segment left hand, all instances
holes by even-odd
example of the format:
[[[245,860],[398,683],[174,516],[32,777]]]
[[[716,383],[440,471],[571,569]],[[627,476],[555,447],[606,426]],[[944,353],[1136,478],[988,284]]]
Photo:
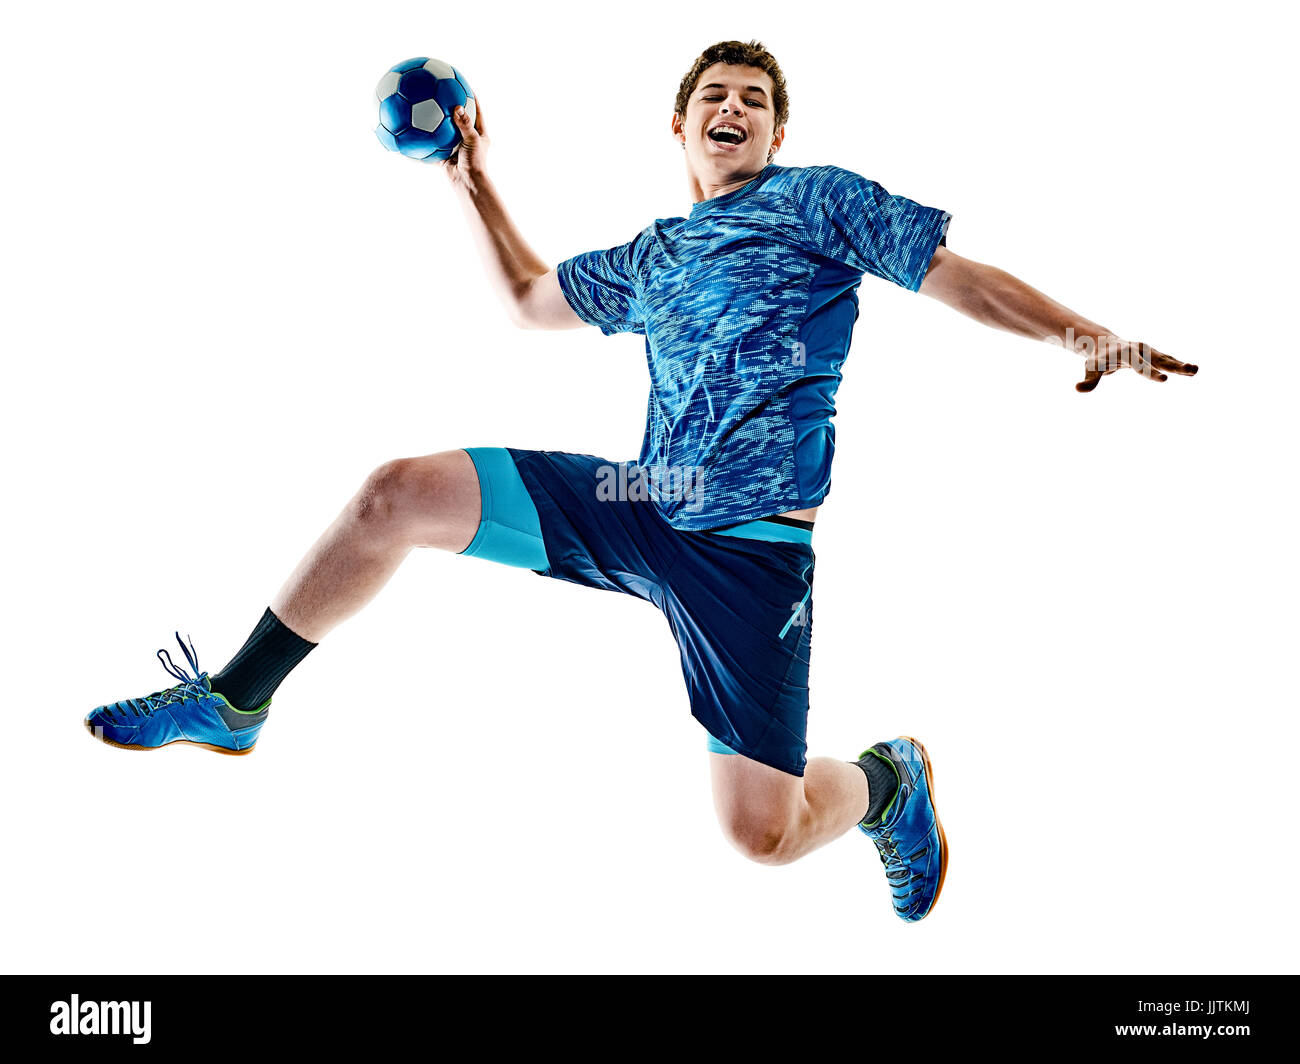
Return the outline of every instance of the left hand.
[[[1116,343],[1103,350],[1096,351],[1086,357],[1084,379],[1075,385],[1078,392],[1091,392],[1102,377],[1114,372],[1120,368],[1129,368],[1154,381],[1163,382],[1168,379],[1168,373],[1189,376],[1197,374],[1198,366],[1181,362],[1141,341]]]

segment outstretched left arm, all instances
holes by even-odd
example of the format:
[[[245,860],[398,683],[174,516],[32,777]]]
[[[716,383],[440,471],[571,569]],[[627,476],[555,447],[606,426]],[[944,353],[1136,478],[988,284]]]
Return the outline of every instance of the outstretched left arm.
[[[1019,279],[995,267],[968,260],[941,246],[937,249],[919,291],[938,300],[984,324],[1022,336],[1051,342],[1085,356],[1085,378],[1075,386],[1081,393],[1093,390],[1101,377],[1126,366],[1155,381],[1166,381],[1168,372],[1191,377],[1199,367],[1179,361],[1142,342],[1121,340],[1107,329],[1061,305]]]

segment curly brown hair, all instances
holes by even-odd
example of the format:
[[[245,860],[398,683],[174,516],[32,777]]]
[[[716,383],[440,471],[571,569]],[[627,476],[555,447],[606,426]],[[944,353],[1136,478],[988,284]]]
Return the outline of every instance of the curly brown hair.
[[[779,129],[788,121],[789,101],[785,78],[776,60],[760,41],[752,40],[747,43],[739,41],[723,41],[708,47],[696,60],[681,82],[675,103],[675,113],[685,118],[688,102],[704,70],[716,63],[754,67],[763,71],[770,77],[773,87],[774,129]]]

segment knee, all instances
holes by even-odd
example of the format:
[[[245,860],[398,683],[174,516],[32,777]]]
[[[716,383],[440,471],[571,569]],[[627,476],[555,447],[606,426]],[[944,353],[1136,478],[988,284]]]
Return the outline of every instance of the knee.
[[[403,505],[403,494],[409,491],[409,474],[405,467],[406,459],[396,459],[384,463],[373,470],[366,478],[353,500],[353,517],[368,523],[382,522],[393,517]]]
[[[412,515],[421,514],[427,518],[435,512],[439,496],[436,472],[427,459],[399,458],[384,463],[376,468],[368,475],[353,501],[353,512],[356,519],[369,524],[400,524],[408,520]]]
[[[747,858],[757,863],[776,866],[791,863],[798,855],[794,845],[795,841],[793,826],[786,816],[755,814],[740,810],[726,818],[722,824],[724,833],[733,846]]]
[[[480,516],[480,485],[472,460],[464,450],[390,460],[377,467],[369,474],[351,502],[351,519],[365,525],[377,535],[395,536],[414,546],[427,546],[460,551],[469,544],[478,528]]]

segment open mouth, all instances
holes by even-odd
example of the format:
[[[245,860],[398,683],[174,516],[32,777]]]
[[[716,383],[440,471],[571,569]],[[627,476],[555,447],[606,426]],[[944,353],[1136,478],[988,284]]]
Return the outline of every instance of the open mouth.
[[[742,128],[728,123],[721,123],[707,131],[710,140],[718,144],[732,147],[740,145],[747,139],[747,134]]]

